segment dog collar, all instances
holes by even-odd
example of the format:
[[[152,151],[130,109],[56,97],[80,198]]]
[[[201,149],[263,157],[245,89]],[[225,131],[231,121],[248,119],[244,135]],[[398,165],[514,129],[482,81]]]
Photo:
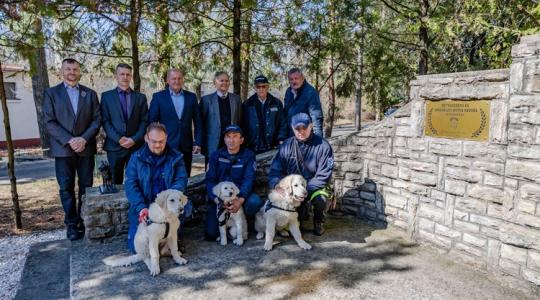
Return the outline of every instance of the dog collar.
[[[168,222],[158,222],[152,221],[149,217],[146,221],[146,225],[148,226],[152,224],[152,223],[159,224],[165,224],[166,226],[165,234],[164,235],[163,239],[167,238],[168,234],[169,234],[170,226]]]
[[[265,206],[265,210],[264,211],[266,212],[271,209],[274,208],[285,211],[292,212],[296,212],[296,210],[294,209],[289,209],[283,208],[274,204],[270,201],[267,201]]]
[[[218,221],[219,219],[219,217],[224,213],[225,213],[225,217],[223,221],[219,221],[218,222],[218,226],[223,226],[226,224],[230,217],[230,213],[231,214],[225,207],[223,200],[219,198],[217,198],[219,202],[218,206],[217,207],[217,215]]]

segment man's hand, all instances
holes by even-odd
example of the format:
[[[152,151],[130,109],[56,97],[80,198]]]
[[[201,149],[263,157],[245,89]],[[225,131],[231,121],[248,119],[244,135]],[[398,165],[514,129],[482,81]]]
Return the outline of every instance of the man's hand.
[[[135,141],[131,138],[126,137],[122,137],[119,141],[120,146],[122,146],[124,148],[128,149],[134,146],[135,145]]]
[[[149,215],[149,213],[148,208],[144,208],[140,211],[139,216],[139,220],[138,218],[139,223],[145,222],[147,219]]]
[[[86,144],[87,143],[85,139],[81,137],[74,137],[70,139],[68,143],[73,150],[74,151],[78,153],[84,151]]]
[[[192,153],[195,154],[199,154],[201,151],[201,147],[199,146],[193,146],[193,150]]]
[[[241,197],[238,197],[240,198],[233,199],[228,207],[226,207],[229,212],[232,213],[236,213],[242,206],[245,201],[245,199]]]

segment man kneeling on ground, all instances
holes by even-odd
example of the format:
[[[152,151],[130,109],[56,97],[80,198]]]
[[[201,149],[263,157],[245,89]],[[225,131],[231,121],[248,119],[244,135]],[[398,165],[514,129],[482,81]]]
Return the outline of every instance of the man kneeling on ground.
[[[129,250],[135,253],[134,244],[134,239],[137,229],[139,223],[145,221],[148,217],[148,208],[150,203],[154,202],[157,195],[162,191],[169,189],[175,189],[185,193],[188,180],[183,158],[181,153],[167,145],[167,135],[165,126],[159,123],[150,123],[146,129],[145,140],[146,144],[140,149],[133,153],[130,159],[126,170],[125,191],[130,205],[128,213],[129,224],[128,237],[128,246]],[[191,216],[192,205],[189,200],[188,203],[184,208],[184,217]]]

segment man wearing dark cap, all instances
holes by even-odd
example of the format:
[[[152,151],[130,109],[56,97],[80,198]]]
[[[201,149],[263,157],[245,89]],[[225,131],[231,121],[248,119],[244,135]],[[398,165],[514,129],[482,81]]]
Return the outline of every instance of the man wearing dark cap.
[[[224,129],[224,138],[225,146],[215,151],[210,157],[208,168],[206,175],[206,186],[208,198],[208,205],[205,229],[205,240],[214,241],[219,237],[219,232],[217,214],[217,197],[213,193],[214,186],[223,181],[231,181],[240,189],[237,199],[233,200],[232,204],[226,208],[230,213],[235,213],[242,207],[249,222],[263,205],[262,201],[258,195],[252,192],[255,177],[256,167],[256,161],[254,152],[241,146],[244,140],[242,129],[236,125],[230,125]]]
[[[305,113],[300,113],[295,115],[291,119],[291,125],[294,135],[286,140],[279,146],[279,150],[272,162],[269,173],[269,184],[272,189],[276,186],[283,177],[292,174],[298,174],[303,176],[307,181],[308,196],[298,209],[299,217],[301,224],[309,219],[309,206],[313,206],[313,219],[314,225],[313,230],[314,234],[319,236],[324,233],[323,225],[325,217],[326,203],[331,198],[330,185],[334,162],[332,146],[322,137],[313,133],[313,125],[309,116]]]
[[[269,93],[269,81],[264,75],[258,75],[254,81],[254,86],[256,93],[243,103],[242,109],[243,113],[242,127],[245,134],[245,147],[249,148],[257,154],[276,148],[287,136],[288,129],[286,123],[286,117],[283,111],[283,104],[275,97]]]

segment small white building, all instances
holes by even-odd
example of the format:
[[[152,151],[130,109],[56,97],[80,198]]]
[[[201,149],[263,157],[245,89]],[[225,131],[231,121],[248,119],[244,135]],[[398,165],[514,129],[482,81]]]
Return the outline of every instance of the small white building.
[[[15,65],[2,65],[3,77],[7,100],[9,115],[10,119],[11,133],[14,145],[16,148],[36,146],[40,145],[39,131],[37,121],[37,115],[32,90],[32,83],[31,78],[28,72],[24,67]],[[3,113],[0,109],[0,148],[6,148],[6,136],[3,124],[4,118]]]

